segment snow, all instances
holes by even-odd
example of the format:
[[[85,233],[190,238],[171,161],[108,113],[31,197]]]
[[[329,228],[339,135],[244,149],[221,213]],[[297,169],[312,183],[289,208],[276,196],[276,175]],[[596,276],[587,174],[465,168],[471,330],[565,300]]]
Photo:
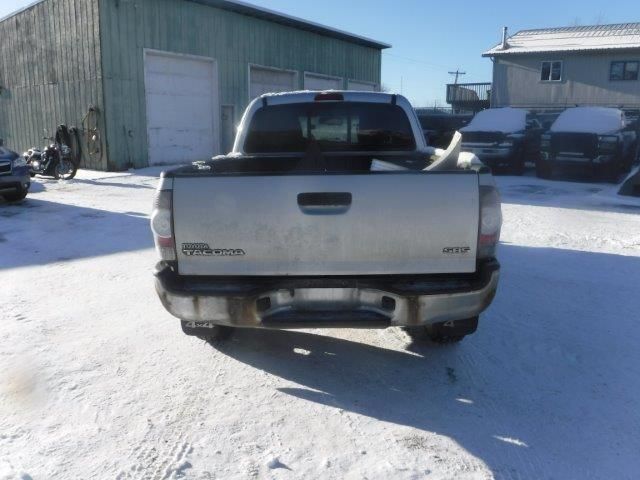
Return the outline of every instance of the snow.
[[[484,110],[476,114],[468,125],[459,130],[462,132],[491,132],[514,133],[525,129],[526,125],[526,117],[527,113],[525,110],[509,107],[497,108]]]
[[[602,107],[576,107],[565,110],[556,120],[550,128],[550,132],[570,132],[585,133],[604,134],[616,132],[625,127],[623,111],[617,109]]]
[[[632,49],[640,48],[640,23],[630,24],[598,25],[525,30],[521,31],[508,38],[508,48],[503,50],[501,42],[488,51],[484,52],[482,56],[494,56],[531,53],[548,52],[602,51],[607,50]]]
[[[156,260],[148,219],[158,168],[125,173],[81,172],[76,180],[61,183],[38,179],[28,200],[20,205],[0,205],[0,306],[0,479],[255,478],[389,479],[586,478],[635,479],[640,468],[640,409],[640,332],[638,328],[640,261],[640,199],[615,196],[615,186],[499,176],[505,222],[499,256],[504,269],[496,301],[482,317],[478,332],[455,347],[416,345],[400,329],[370,330],[242,331],[217,348],[182,334],[177,320],[165,312],[154,291],[151,270]]]

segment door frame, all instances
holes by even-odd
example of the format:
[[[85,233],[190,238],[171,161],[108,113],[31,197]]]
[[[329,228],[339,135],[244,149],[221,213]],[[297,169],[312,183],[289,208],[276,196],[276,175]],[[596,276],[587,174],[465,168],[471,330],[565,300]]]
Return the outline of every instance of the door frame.
[[[348,78],[346,88],[347,86],[347,90],[350,90],[350,85],[348,85],[352,82],[369,85],[373,87],[373,92],[377,92],[380,91],[380,87],[378,83],[367,81]]]
[[[294,90],[298,90],[300,88],[299,79],[299,72],[296,70],[267,66],[259,64],[253,63],[249,63],[247,71],[247,95],[248,103],[250,103],[254,100],[251,96],[251,71],[252,67],[260,69],[267,70],[275,72],[284,72],[293,73],[294,79]]]
[[[145,130],[147,141],[147,165],[152,167],[150,155],[150,141],[147,115],[149,110],[147,91],[147,68],[149,56],[160,56],[180,59],[200,61],[210,63],[212,71],[213,87],[212,85],[214,100],[216,104],[212,110],[213,146],[212,156],[220,154],[221,144],[220,122],[221,108],[220,97],[218,64],[217,60],[211,57],[187,54],[148,48],[143,48],[143,67],[145,106]]]
[[[303,89],[307,89],[306,81],[307,77],[315,77],[320,79],[333,80],[337,80],[342,84],[338,87],[338,91],[344,89],[345,85],[345,77],[336,76],[325,74],[318,73],[310,71],[303,71]]]

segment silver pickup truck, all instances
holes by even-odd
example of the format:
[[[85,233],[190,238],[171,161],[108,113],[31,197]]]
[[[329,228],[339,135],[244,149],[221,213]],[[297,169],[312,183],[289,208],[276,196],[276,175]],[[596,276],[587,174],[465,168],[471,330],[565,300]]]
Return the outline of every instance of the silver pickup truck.
[[[494,256],[502,221],[499,197],[489,170],[481,164],[443,161],[450,153],[427,147],[415,112],[404,97],[392,94],[330,91],[263,95],[250,104],[242,119],[231,154],[164,172],[158,186],[151,225],[160,259],[155,271],[157,293],[166,309],[182,321],[183,332],[213,341],[227,336],[236,327],[292,329],[328,327],[373,328],[404,326],[412,336],[444,343],[456,341],[477,330],[478,315],[492,303],[498,283],[499,265]]]

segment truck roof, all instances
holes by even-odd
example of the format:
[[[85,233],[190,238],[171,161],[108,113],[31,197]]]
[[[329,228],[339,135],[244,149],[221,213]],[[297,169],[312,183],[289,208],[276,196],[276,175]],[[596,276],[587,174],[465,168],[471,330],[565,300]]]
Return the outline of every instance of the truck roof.
[[[306,103],[318,101],[336,101],[359,102],[382,103],[401,103],[407,107],[412,108],[409,102],[404,96],[396,94],[379,92],[336,90],[314,91],[304,90],[299,91],[272,93],[263,94],[254,101],[266,101],[268,105],[299,103]]]

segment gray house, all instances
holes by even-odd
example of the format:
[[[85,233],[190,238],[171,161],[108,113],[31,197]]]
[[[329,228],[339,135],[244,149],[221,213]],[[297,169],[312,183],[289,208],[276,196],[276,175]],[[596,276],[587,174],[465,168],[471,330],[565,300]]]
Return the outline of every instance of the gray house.
[[[628,110],[640,110],[640,23],[554,28],[521,31],[510,37],[504,32],[502,42],[483,54],[493,60],[493,83],[491,95],[491,107],[511,106],[540,110],[555,110],[578,105],[619,107]]]
[[[104,170],[114,170],[203,159],[230,149],[236,125],[243,110],[252,99],[265,92],[304,89],[336,89],[377,90],[380,84],[382,51],[389,45],[357,35],[234,0],[42,0],[0,21],[0,136],[8,147],[18,150],[42,144],[43,128],[52,133],[58,124],[78,127],[83,167]]]

